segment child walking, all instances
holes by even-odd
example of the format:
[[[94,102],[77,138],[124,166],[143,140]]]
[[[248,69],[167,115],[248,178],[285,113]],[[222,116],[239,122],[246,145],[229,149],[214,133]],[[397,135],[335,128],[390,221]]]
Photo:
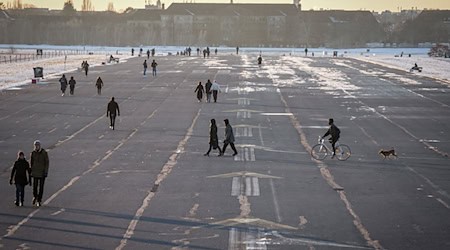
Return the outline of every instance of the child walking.
[[[18,158],[14,164],[14,166],[12,170],[10,181],[10,185],[14,184],[13,183],[13,179],[16,186],[16,196],[15,205],[18,206],[23,206],[24,200],[24,195],[25,187],[28,183],[31,187],[31,170],[30,166],[28,162],[25,158],[24,154],[21,150],[18,154]]]

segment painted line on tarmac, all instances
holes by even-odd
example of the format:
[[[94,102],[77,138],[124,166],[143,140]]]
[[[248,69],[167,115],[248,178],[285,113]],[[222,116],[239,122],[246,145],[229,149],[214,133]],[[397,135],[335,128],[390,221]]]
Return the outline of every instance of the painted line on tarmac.
[[[371,238],[370,234],[367,228],[363,224],[361,219],[353,209],[352,205],[348,199],[345,192],[342,187],[335,182],[334,177],[324,162],[313,159],[314,163],[315,161],[320,170],[322,176],[327,183],[338,193],[340,198],[344,203],[348,212],[353,218],[353,223],[365,240],[366,240],[367,244],[378,250],[384,249],[378,241]],[[299,121],[296,116],[292,115],[287,117],[291,118],[290,119],[292,124],[297,131],[300,137],[300,141],[307,151],[310,152],[312,147],[308,143],[306,136]],[[281,100],[284,104],[286,113],[291,113],[290,109],[288,104],[281,93],[282,92],[278,92]]]
[[[144,199],[140,208],[136,212],[133,218],[130,222],[126,231],[120,243],[116,248],[116,250],[120,250],[126,247],[128,241],[133,235],[139,221],[145,211],[149,206],[151,201],[156,194],[157,189],[162,182],[166,179],[178,162],[179,157],[185,152],[185,147],[188,141],[192,136],[194,127],[201,113],[201,108],[198,112],[194,118],[190,127],[189,127],[185,136],[179,143],[174,153],[170,156],[168,160],[163,167],[158,175],[156,180],[151,190],[149,190],[147,195]]]
[[[72,186],[82,177],[88,174],[94,170],[110,157],[135,135],[139,130],[138,128],[135,128],[132,133],[131,133],[125,138],[120,141],[116,147],[111,150],[107,151],[105,156],[101,159],[97,159],[89,168],[80,175],[74,177],[63,187],[47,199],[43,204],[46,205],[48,204],[63,192]],[[28,222],[31,219],[39,212],[41,208],[38,208],[32,212],[25,218],[17,224],[12,227],[8,230],[8,233],[0,237],[0,241],[15,234],[21,226]],[[156,113],[158,109],[156,109],[140,124],[143,125],[147,121],[153,117]],[[105,116],[101,116],[100,118],[90,123],[93,123],[98,120]],[[90,126],[89,124],[85,127]]]
[[[47,205],[57,197],[63,192],[72,186],[82,177],[90,173],[102,163],[106,160],[111,157],[111,155],[119,149],[137,133],[138,129],[134,129],[132,133],[126,138],[121,140],[117,146],[112,150],[108,151],[104,157],[100,159],[95,161],[93,165],[91,166],[85,171],[80,175],[74,177],[64,186],[45,201],[43,204]],[[4,238],[10,237],[16,233],[19,228],[30,220],[34,215],[40,211],[40,208],[35,210],[31,213],[25,218],[17,224],[10,229],[9,229],[7,234],[3,235],[0,239],[1,240]]]

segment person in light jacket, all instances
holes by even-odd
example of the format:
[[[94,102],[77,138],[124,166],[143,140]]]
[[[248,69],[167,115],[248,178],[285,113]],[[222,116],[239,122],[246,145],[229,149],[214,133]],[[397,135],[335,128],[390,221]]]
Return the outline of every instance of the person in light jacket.
[[[218,93],[222,91],[221,90],[219,84],[214,80],[213,84],[212,84],[211,88],[213,95],[214,102],[217,102]]]

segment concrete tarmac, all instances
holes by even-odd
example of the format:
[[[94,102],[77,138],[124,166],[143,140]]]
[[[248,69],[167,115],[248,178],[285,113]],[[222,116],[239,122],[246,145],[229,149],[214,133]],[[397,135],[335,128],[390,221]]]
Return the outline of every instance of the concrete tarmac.
[[[47,79],[46,83],[2,92],[0,96],[0,195],[0,248],[9,249],[450,249],[450,167],[448,155],[450,151],[450,87],[442,81],[345,58],[317,58],[265,56],[261,68],[256,65],[257,55],[216,55],[210,58],[169,56],[155,58],[159,65],[157,76],[142,76],[142,58],[133,58],[124,63],[92,68],[86,78],[82,72],[67,73],[77,80],[75,95],[61,96],[57,79]],[[9,185],[9,176],[18,150],[25,150],[28,159],[37,138],[49,152],[50,168],[45,187],[43,207],[32,207],[32,189],[26,186],[24,207],[15,207],[15,187]],[[331,116],[341,131],[340,142],[350,146],[353,155],[346,161],[328,158],[318,161],[311,158],[310,151],[327,129],[327,121]],[[213,117],[217,121],[220,141],[224,136],[224,119],[229,119],[234,131],[238,155],[233,157],[229,146],[223,157],[217,157],[217,151],[212,151],[209,157],[202,155],[208,150],[209,122]],[[217,80],[222,90],[216,103],[198,102],[193,91],[200,80],[203,84],[207,79]],[[119,104],[121,115],[117,118],[115,131],[110,129],[105,107],[113,95]],[[399,158],[384,160],[377,152],[381,149],[395,148]],[[101,95],[97,95],[95,80],[100,75],[105,84]]]

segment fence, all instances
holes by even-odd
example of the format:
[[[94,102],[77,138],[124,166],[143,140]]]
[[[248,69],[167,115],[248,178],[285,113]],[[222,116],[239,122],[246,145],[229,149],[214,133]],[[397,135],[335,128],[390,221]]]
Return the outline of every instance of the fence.
[[[0,52],[0,64],[13,63],[28,61],[31,61],[40,59],[58,57],[68,55],[90,55],[95,53],[84,50],[64,50],[62,51],[56,51],[44,52],[40,55],[35,54],[37,53],[31,54],[1,54]]]

